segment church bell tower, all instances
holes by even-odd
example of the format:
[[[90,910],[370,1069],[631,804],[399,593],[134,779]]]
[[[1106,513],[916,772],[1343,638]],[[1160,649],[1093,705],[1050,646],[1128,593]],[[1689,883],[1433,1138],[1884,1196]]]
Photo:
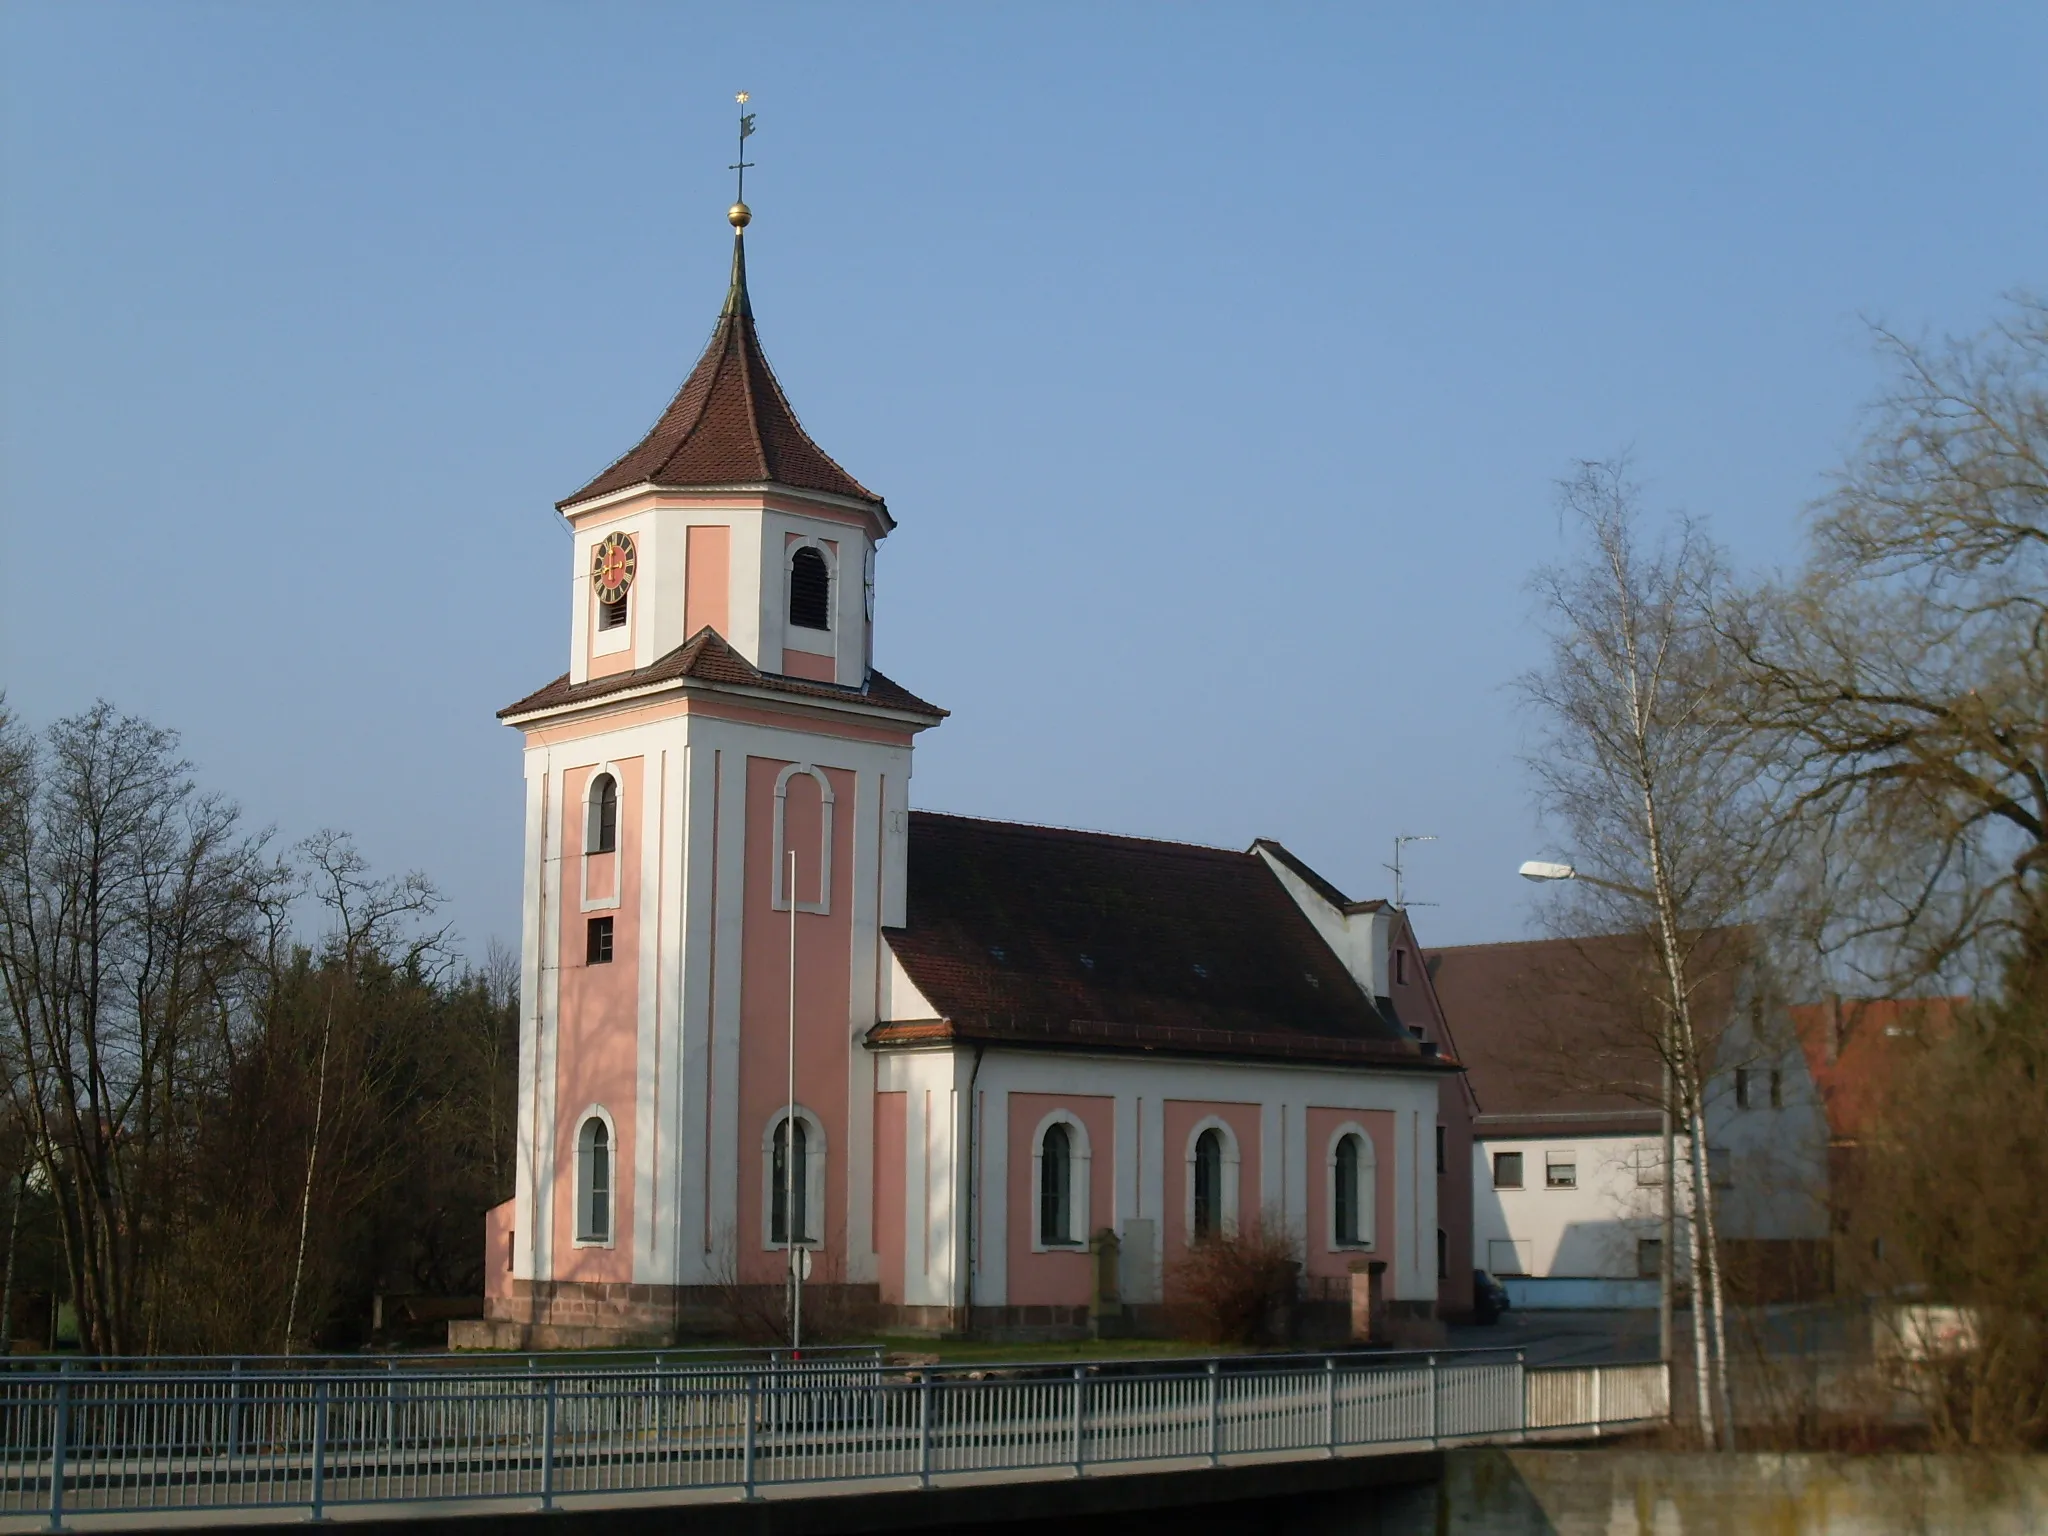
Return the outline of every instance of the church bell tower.
[[[885,503],[821,449],[800,424],[759,343],[746,269],[747,205],[734,204],[731,279],[708,344],[650,432],[557,508],[572,530],[573,597],[566,673],[499,714],[523,735],[526,787],[517,1193],[488,1218],[487,1341],[510,1347],[654,1341],[700,1325],[719,1285],[780,1283],[795,1246],[811,1250],[813,1283],[871,1283],[872,1062],[858,1042],[874,1023],[889,961],[881,930],[904,922],[908,794],[913,738],[945,715],[873,668],[874,551],[896,525]]]

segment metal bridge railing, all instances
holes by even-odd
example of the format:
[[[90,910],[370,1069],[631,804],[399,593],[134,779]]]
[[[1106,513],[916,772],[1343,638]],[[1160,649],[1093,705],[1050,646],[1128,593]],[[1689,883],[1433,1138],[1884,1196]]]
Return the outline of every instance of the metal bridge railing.
[[[1214,1463],[1239,1455],[1333,1455],[1479,1439],[1516,1439],[1532,1430],[1609,1429],[1663,1418],[1669,1385],[1661,1364],[1534,1369],[1513,1352],[1303,1356],[901,1370],[868,1353],[748,1364],[671,1355],[658,1363],[313,1370],[74,1369],[0,1372],[0,1522],[62,1525],[70,1515],[299,1507],[317,1519],[332,1505],[566,1499],[601,1493],[733,1489],[750,1496],[763,1484],[932,1480],[956,1474],[1101,1467],[1119,1463]]]

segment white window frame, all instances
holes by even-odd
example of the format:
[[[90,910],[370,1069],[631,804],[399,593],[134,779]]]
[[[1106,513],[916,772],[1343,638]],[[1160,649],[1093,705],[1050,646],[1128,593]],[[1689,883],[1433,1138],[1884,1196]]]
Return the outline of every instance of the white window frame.
[[[1234,1236],[1239,1229],[1240,1152],[1237,1135],[1228,1121],[1219,1116],[1211,1115],[1205,1117],[1193,1126],[1186,1140],[1184,1152],[1184,1230],[1187,1243],[1191,1246],[1195,1241],[1196,1149],[1203,1134],[1212,1128],[1220,1133],[1222,1190],[1222,1236]]]
[[[1089,1200],[1091,1160],[1090,1143],[1085,1123],[1067,1109],[1053,1109],[1042,1118],[1033,1133],[1030,1196],[1032,1253],[1069,1252],[1085,1249],[1091,1229]],[[1066,1128],[1069,1139],[1069,1241],[1049,1244],[1043,1241],[1040,1205],[1043,1182],[1044,1145],[1047,1131],[1056,1124]]]
[[[576,1138],[573,1156],[574,1180],[574,1248],[614,1249],[616,1245],[619,1222],[620,1163],[619,1142],[613,1117],[601,1104],[592,1103],[575,1118]],[[602,1124],[606,1132],[608,1165],[607,1216],[606,1230],[602,1236],[597,1235],[590,1220],[592,1191],[584,1138],[585,1132],[593,1119]]]
[[[835,796],[827,773],[810,762],[792,762],[779,771],[774,790],[773,838],[774,859],[771,899],[772,910],[788,911],[791,892],[787,891],[786,807],[789,781],[799,773],[809,775],[819,784],[821,799],[821,845],[817,855],[819,869],[818,902],[797,902],[798,912],[823,915],[830,913]],[[807,875],[799,859],[798,882],[803,883]]]
[[[1327,1252],[1369,1252],[1377,1246],[1377,1148],[1369,1132],[1356,1121],[1345,1121],[1332,1132],[1326,1146],[1326,1194],[1325,1207]],[[1357,1136],[1361,1142],[1354,1218],[1359,1240],[1340,1242],[1338,1238],[1337,1167],[1339,1150],[1346,1136]]]
[[[585,780],[581,797],[583,835],[581,840],[582,858],[578,861],[580,910],[585,913],[610,911],[620,908],[623,878],[625,808],[624,777],[615,763],[608,760],[595,766]],[[615,830],[615,847],[609,855],[603,855],[593,849],[597,805],[595,793],[599,781],[606,777],[612,778],[618,798],[618,818]],[[591,859],[607,856],[621,861],[614,870],[611,895],[593,899],[589,892]]]
[[[1581,1163],[1577,1147],[1552,1148],[1546,1147],[1543,1152],[1545,1178],[1543,1189],[1555,1191],[1571,1191],[1580,1188],[1579,1170]],[[1565,1167],[1571,1169],[1571,1183],[1554,1183],[1551,1173],[1552,1167]]]
[[[1528,1188],[1528,1159],[1526,1147],[1490,1147],[1487,1154],[1488,1160],[1487,1165],[1491,1188],[1496,1191],[1511,1192],[1522,1192]],[[1512,1155],[1518,1157],[1521,1174],[1520,1181],[1514,1184],[1504,1184],[1500,1182],[1500,1166],[1498,1160],[1502,1155]]]
[[[841,593],[837,554],[822,538],[806,535],[786,541],[782,593],[784,648],[812,654],[835,655],[839,628],[837,608]],[[798,552],[804,549],[814,550],[824,562],[828,580],[826,602],[827,627],[822,629],[794,625],[791,604],[794,563]]]
[[[1497,1277],[1529,1277],[1533,1275],[1533,1244],[1531,1239],[1489,1238],[1487,1250],[1487,1272]],[[1516,1269],[1503,1269],[1498,1264],[1497,1249],[1507,1247]]]
[[[812,1233],[796,1241],[795,1247],[817,1250],[823,1247],[826,1225],[825,1191],[827,1146],[824,1127],[817,1115],[799,1102],[794,1114],[805,1130],[804,1209]],[[782,1251],[792,1245],[773,1238],[772,1221],[775,1187],[774,1153],[777,1129],[788,1115],[788,1105],[778,1105],[768,1118],[761,1138],[761,1246],[764,1251]]]

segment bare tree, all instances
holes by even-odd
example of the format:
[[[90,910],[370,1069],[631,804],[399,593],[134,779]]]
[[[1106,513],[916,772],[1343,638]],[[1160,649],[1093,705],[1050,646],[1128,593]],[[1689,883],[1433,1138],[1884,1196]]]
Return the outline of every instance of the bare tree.
[[[219,1020],[244,1013],[262,927],[256,915],[282,898],[280,871],[264,854],[263,838],[244,835],[234,805],[195,790],[173,736],[103,704],[53,725],[38,744],[9,728],[0,851],[0,986],[12,1063],[8,1092],[29,1137],[34,1164],[53,1195],[64,1260],[85,1339],[99,1353],[138,1350],[148,1264],[187,1154],[193,1083],[212,1077]]]
[[[1721,1044],[1698,1004],[1703,988],[1728,986],[1728,968],[1742,957],[1725,932],[1770,880],[1778,843],[1749,740],[1719,706],[1726,679],[1710,613],[1727,576],[1720,555],[1693,524],[1680,521],[1664,544],[1646,549],[1641,540],[1640,492],[1623,462],[1587,462],[1560,489],[1561,509],[1586,542],[1581,560],[1540,573],[1535,584],[1549,622],[1549,662],[1521,678],[1521,692],[1543,721],[1539,748],[1529,760],[1547,817],[1569,842],[1577,895],[1564,923],[1578,934],[1636,934],[1651,962],[1642,994],[1647,1025],[1636,1044],[1662,1063],[1667,1124],[1679,1128],[1690,1156],[1675,1160],[1667,1132],[1666,1179],[1686,1169],[1684,1213],[1692,1229],[1694,1355],[1700,1424],[1705,1438],[1732,1444],[1725,1310],[1705,1128],[1706,1096]]]
[[[1742,662],[1745,719],[1783,744],[1788,781],[1812,832],[1805,908],[1817,943],[1884,991],[1948,973],[1986,975],[2017,936],[2048,924],[2048,304],[2022,299],[2004,321],[1978,337],[1931,346],[1877,332],[1895,381],[1873,409],[1870,432],[1815,519],[1811,557],[1800,579],[1724,605],[1720,624]]]
[[[433,913],[439,898],[425,876],[416,872],[402,877],[372,877],[366,860],[344,834],[326,829],[302,845],[314,894],[330,918],[329,950],[313,1083],[314,1095],[283,1337],[287,1354],[297,1341],[308,1244],[324,1138],[332,1135],[328,1122],[337,1005],[346,1009],[360,1003],[361,970],[367,958],[413,970],[430,960],[442,966],[446,929],[423,930],[417,926]],[[359,1115],[369,1110],[378,1098],[358,1070],[332,1095]]]

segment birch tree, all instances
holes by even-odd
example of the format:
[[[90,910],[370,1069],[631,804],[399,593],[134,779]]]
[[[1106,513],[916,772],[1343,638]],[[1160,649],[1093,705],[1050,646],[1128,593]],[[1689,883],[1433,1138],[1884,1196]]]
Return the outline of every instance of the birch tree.
[[[1680,520],[1661,543],[1644,545],[1639,490],[1622,462],[1586,462],[1560,488],[1560,510],[1582,542],[1577,559],[1541,572],[1535,582],[1548,632],[1548,661],[1519,682],[1540,723],[1539,745],[1529,759],[1542,806],[1579,875],[1563,924],[1579,935],[1634,934],[1651,960],[1642,993],[1649,1025],[1641,1043],[1666,1069],[1667,1112],[1686,1146],[1683,1214],[1691,1229],[1693,1347],[1699,1423],[1706,1441],[1732,1444],[1732,1414],[1726,1364],[1726,1316],[1704,1109],[1720,1043],[1698,1004],[1705,989],[1728,987],[1727,969],[1743,952],[1725,934],[1768,880],[1776,844],[1747,737],[1720,708],[1725,676],[1710,612],[1727,578],[1720,554],[1694,524]]]

